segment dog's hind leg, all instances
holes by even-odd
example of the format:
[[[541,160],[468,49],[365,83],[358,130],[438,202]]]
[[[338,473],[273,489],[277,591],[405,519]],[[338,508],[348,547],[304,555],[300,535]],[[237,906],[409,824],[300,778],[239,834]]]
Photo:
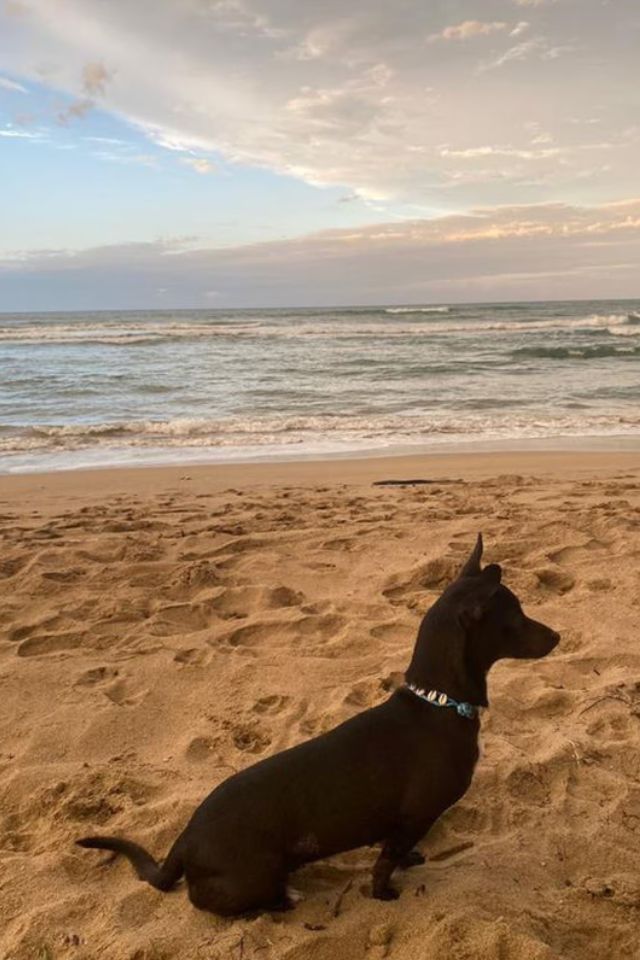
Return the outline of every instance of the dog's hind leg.
[[[243,874],[206,873],[199,871],[194,871],[188,867],[187,872],[188,895],[191,902],[197,909],[203,910],[222,916],[235,916],[260,911],[283,911],[292,909],[294,905],[287,893],[286,884],[286,875],[265,870],[258,873],[252,873],[250,868]]]

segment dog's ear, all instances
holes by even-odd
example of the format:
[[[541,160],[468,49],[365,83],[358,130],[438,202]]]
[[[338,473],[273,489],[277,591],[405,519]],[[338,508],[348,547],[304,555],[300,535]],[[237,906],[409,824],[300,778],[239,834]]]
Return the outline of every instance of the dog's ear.
[[[492,598],[500,586],[502,573],[501,567],[497,564],[491,564],[486,567],[470,582],[468,587],[459,599],[457,607],[457,613],[459,621],[464,628],[468,627],[472,622],[480,620],[486,612]]]
[[[479,576],[481,572],[481,568],[480,564],[483,551],[483,543],[482,534],[479,532],[475,546],[472,552],[458,575],[459,578],[466,577]]]

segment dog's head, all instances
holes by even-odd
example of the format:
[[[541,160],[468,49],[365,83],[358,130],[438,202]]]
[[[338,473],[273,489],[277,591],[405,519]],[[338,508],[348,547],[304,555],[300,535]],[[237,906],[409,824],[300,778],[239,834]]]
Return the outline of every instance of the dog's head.
[[[447,614],[457,620],[471,643],[483,647],[482,659],[489,665],[502,658],[535,659],[548,655],[559,642],[559,634],[545,625],[526,616],[517,597],[501,582],[502,570],[498,564],[490,564],[482,569],[481,562],[483,547],[482,536],[479,534],[475,547],[456,579],[447,589],[436,604],[447,609]]]
[[[486,703],[486,673],[495,662],[503,658],[537,659],[550,653],[559,642],[559,634],[545,625],[526,616],[516,595],[501,583],[502,571],[498,564],[481,565],[483,542],[479,534],[475,547],[457,577],[427,613],[421,624],[412,662],[406,679],[417,680],[423,686],[431,682],[429,678],[442,677],[442,682],[452,684],[454,689],[474,689],[477,703]]]

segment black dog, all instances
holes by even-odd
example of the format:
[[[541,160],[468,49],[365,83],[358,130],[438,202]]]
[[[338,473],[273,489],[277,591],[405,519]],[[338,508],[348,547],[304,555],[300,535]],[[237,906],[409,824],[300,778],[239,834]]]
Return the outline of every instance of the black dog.
[[[557,646],[559,634],[524,615],[516,596],[501,584],[501,568],[494,563],[481,570],[482,540],[479,536],[475,549],[460,574],[423,618],[405,684],[383,703],[352,718],[330,732],[264,760],[229,778],[215,789],[198,808],[161,866],[139,845],[119,838],[90,837],[77,841],[83,847],[107,849],[126,855],[141,878],[162,891],[170,889],[185,873],[191,902],[198,908],[222,915],[234,915],[257,909],[283,909],[290,905],[286,893],[287,874],[305,863],[380,841],[383,847],[373,869],[373,896],[385,900],[399,896],[389,882],[395,868],[425,862],[414,846],[428,831],[440,815],[466,792],[478,757],[479,706],[487,706],[486,674],[493,663],[502,658],[540,658]]]

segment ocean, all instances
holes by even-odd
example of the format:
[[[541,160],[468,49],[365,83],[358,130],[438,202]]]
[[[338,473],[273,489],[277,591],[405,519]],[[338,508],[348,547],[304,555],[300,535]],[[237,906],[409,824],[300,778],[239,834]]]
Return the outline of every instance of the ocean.
[[[0,471],[5,473],[112,465],[211,462],[410,452],[539,447],[640,447],[640,304],[639,300],[366,307],[331,309],[0,314]]]

